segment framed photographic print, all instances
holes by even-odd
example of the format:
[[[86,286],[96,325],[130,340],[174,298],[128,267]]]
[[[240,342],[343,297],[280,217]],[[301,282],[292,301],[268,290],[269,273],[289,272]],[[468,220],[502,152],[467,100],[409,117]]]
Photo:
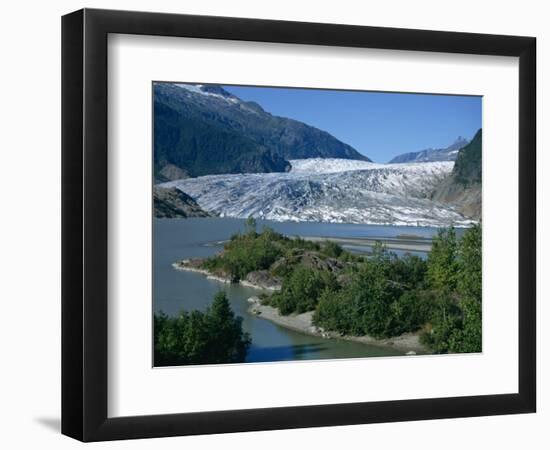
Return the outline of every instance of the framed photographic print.
[[[535,38],[230,18],[84,9],[62,17],[62,158],[63,168],[62,433],[84,441],[91,441],[535,412],[536,398],[535,294],[536,52]]]

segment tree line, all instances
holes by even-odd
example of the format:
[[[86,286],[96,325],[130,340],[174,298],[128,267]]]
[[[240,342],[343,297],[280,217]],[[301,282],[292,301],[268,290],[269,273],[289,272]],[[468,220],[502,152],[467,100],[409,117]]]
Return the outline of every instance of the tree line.
[[[456,231],[452,228],[439,231],[426,261],[410,255],[400,258],[378,245],[372,257],[355,267],[350,282],[344,285],[330,285],[322,291],[315,308],[314,322],[325,329],[351,335],[368,335],[379,338],[398,336],[403,333],[421,331],[421,341],[436,353],[480,352],[482,347],[481,332],[481,226],[474,226],[466,231],[460,240],[456,237]]]
[[[179,315],[171,318],[162,313],[154,314],[154,366],[186,365],[193,364],[213,364],[239,362],[244,362],[251,340],[249,334],[242,330],[242,318],[235,316],[230,306],[228,298],[224,292],[220,291],[215,295],[212,305],[203,312],[196,310],[191,312],[181,311]]]

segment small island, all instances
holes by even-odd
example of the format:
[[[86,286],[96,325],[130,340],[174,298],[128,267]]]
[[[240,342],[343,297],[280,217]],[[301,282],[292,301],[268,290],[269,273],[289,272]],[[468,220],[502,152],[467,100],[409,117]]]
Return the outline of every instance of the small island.
[[[475,352],[481,350],[481,229],[478,225],[468,229],[460,239],[453,228],[442,229],[434,239],[426,260],[409,254],[399,257],[380,242],[375,242],[369,255],[357,255],[345,250],[336,242],[329,240],[310,240],[298,237],[288,237],[266,227],[258,233],[255,220],[251,218],[247,222],[247,231],[233,235],[219,254],[209,258],[186,259],[174,263],[175,269],[197,272],[222,282],[238,283],[258,289],[258,295],[250,298],[249,313],[295,331],[331,339],[342,339],[372,345],[390,346],[407,354]]]

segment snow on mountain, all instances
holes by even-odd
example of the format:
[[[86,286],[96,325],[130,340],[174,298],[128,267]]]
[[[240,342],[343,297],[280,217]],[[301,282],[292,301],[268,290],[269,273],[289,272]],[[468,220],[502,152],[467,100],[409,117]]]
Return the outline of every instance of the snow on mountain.
[[[290,167],[289,159],[322,158],[337,158],[369,161],[368,157],[324,131],[294,119],[276,116],[266,111],[257,103],[241,99],[219,85],[155,82],[153,86],[154,106],[154,131],[153,135],[155,180],[168,182],[177,178],[171,176],[178,172],[184,172],[191,177],[213,174],[287,172]]]
[[[174,85],[194,93],[202,95],[210,95],[215,96],[212,94],[211,94],[202,90],[202,85],[198,84],[174,83],[176,84]],[[221,95],[214,95],[218,97],[221,97]]]
[[[227,217],[245,218],[250,216],[277,221],[300,221],[431,226],[466,226],[472,222],[447,205],[431,201],[428,197],[434,189],[452,170],[454,162],[445,162],[406,164],[377,164],[360,161],[315,158],[307,160],[293,160],[291,172],[284,173],[238,174],[211,175],[163,183],[161,187],[175,187],[189,195],[205,210]]]
[[[226,92],[222,93],[221,89],[218,91],[212,91],[212,89],[208,90],[204,85],[200,84],[195,84],[175,83],[175,86],[185,89],[193,93],[224,100],[233,103],[240,103],[240,100],[238,98],[231,95]]]

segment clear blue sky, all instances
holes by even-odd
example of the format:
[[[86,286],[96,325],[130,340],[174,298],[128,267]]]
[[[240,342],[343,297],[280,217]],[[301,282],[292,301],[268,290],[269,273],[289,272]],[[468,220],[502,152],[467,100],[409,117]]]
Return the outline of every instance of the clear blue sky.
[[[222,86],[228,91],[246,101],[255,101],[271,114],[295,119],[324,130],[353,147],[376,162],[386,162],[398,154],[430,148],[440,148],[447,147],[460,135],[470,140],[482,125],[481,110],[481,97],[420,94],[338,91],[328,90]]]

